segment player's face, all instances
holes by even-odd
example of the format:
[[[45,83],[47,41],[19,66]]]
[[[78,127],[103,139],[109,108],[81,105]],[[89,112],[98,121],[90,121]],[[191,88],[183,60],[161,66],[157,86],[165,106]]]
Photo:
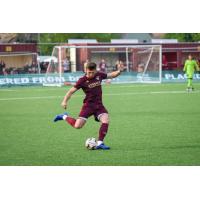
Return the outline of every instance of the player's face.
[[[86,69],[86,74],[87,78],[91,79],[92,78],[95,76],[96,72],[96,70],[94,70]]]
[[[188,56],[189,60],[192,60],[192,56],[190,55]]]

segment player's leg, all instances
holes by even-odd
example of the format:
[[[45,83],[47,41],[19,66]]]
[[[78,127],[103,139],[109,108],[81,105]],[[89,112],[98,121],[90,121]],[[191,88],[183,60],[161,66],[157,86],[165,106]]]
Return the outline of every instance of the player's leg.
[[[60,120],[64,120],[65,121],[73,127],[78,129],[82,128],[85,124],[88,117],[92,115],[92,109],[89,107],[84,105],[82,108],[78,119],[72,118],[68,113],[60,114],[62,115],[57,115],[54,120],[54,122],[56,122]]]
[[[107,134],[109,125],[109,116],[106,109],[103,107],[104,108],[100,110],[105,111],[97,115],[97,119],[95,119],[101,122],[101,125],[99,131],[99,135],[97,143],[97,145],[96,149],[102,149],[106,150],[111,148],[109,147],[104,144],[104,140]]]
[[[101,121],[101,126],[99,130],[99,134],[98,141],[103,142],[104,139],[108,131],[109,123],[109,117],[108,113],[104,113],[100,115],[99,118],[100,123]]]
[[[188,87],[191,88],[192,88],[192,78],[189,78],[188,81]]]
[[[190,90],[190,80],[191,79],[187,78],[187,89],[186,89],[188,93]]]
[[[191,90],[194,90],[193,83],[193,74],[190,79],[190,86]]]
[[[64,114],[59,115],[58,114],[54,120],[54,122],[61,120],[64,120],[65,121],[73,127],[77,129],[78,129],[82,128],[85,124],[86,123],[86,119],[84,118],[80,118],[76,119],[71,117],[71,116],[68,115],[68,113],[64,113]]]
[[[187,88],[188,92],[194,90],[193,85],[192,81],[193,83],[193,74],[188,74],[188,81]]]
[[[189,92],[190,90],[190,78],[188,72],[187,75],[187,87],[186,91]]]
[[[74,128],[78,129],[82,128],[85,124],[87,119],[85,119],[81,117],[79,117],[76,121],[74,125]]]

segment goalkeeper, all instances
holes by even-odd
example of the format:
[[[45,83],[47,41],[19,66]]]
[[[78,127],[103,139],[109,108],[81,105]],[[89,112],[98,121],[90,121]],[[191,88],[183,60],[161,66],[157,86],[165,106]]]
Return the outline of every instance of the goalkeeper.
[[[183,71],[187,74],[187,90],[188,92],[194,90],[193,84],[192,84],[194,72],[197,71],[199,71],[199,67],[197,61],[193,59],[191,53],[190,55],[189,53],[188,58],[185,62]]]

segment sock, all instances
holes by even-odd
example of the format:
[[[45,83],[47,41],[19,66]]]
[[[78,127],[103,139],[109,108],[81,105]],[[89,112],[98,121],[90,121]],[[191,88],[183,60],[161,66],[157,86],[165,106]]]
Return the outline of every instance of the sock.
[[[64,115],[63,118],[63,120],[66,120],[67,116],[68,115]]]
[[[101,140],[97,141],[97,146],[101,145],[103,142],[104,141],[99,141]]]
[[[65,121],[73,127],[74,127],[76,121],[77,120],[73,118],[68,116],[64,115],[63,118]]]
[[[107,133],[109,124],[105,123],[102,123],[102,124],[99,130],[99,136],[98,141],[104,142],[103,141]]]

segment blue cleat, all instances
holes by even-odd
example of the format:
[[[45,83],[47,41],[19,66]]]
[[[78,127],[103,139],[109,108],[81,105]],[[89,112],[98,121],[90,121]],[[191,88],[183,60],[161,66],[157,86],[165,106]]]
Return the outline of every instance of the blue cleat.
[[[97,151],[98,149],[109,150],[110,148],[110,147],[105,145],[103,142],[102,144],[101,144],[97,146],[96,147]]]
[[[64,113],[64,114],[57,115],[54,119],[54,123],[55,122],[62,120],[63,120],[63,116],[66,115],[68,115],[68,113]]]

